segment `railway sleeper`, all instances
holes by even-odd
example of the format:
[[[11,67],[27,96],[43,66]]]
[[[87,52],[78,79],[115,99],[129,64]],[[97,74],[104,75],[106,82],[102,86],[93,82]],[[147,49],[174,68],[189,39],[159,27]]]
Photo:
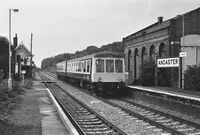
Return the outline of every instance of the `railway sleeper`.
[[[172,121],[169,123],[164,124],[166,123],[163,124],[163,125],[168,126],[176,125],[180,123],[181,122],[176,122]]]
[[[87,119],[92,119],[96,118],[96,116],[91,114],[92,115],[81,115],[76,118],[82,119],[84,118]]]
[[[106,127],[100,128],[102,127],[98,128],[100,127],[94,127],[92,128],[81,128],[85,131],[90,132],[98,132],[99,131],[104,132],[105,131],[106,132],[110,130],[114,131],[108,127]]]
[[[115,135],[119,135],[112,130],[108,130],[110,131],[101,132],[97,131],[99,132],[86,132],[86,134],[91,135],[100,135],[104,134]]]
[[[170,119],[167,119],[163,120],[159,120],[155,122],[157,122],[161,123],[170,122],[172,120]]]
[[[93,128],[100,127],[98,128],[102,127],[101,128],[108,126],[103,123],[102,124],[96,125],[81,125],[81,127],[86,128]]]
[[[102,121],[92,121],[94,122],[91,121],[89,122],[77,122],[81,125],[95,125],[102,124]]]
[[[75,121],[80,122],[86,122],[93,121],[91,122],[99,121],[99,119],[95,118],[91,119],[78,119]]]
[[[178,129],[179,133],[180,132],[192,131],[196,129],[191,127],[189,128]]]

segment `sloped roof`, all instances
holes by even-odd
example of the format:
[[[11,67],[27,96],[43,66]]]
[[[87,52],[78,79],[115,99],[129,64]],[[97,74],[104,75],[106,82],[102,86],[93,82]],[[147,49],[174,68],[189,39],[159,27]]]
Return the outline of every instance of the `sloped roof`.
[[[136,37],[141,36],[146,33],[150,33],[154,31],[156,31],[160,29],[167,28],[169,25],[170,27],[170,21],[176,19],[177,19],[183,16],[184,15],[188,14],[192,12],[194,12],[198,10],[200,10],[200,7],[197,8],[188,12],[184,13],[180,15],[176,15],[176,16],[166,20],[162,22],[161,23],[157,22],[146,27],[142,29],[127,36],[122,39],[125,40],[129,40]]]
[[[31,55],[31,53],[26,46],[22,43],[20,45],[15,48],[15,52],[16,51],[23,48],[23,50],[24,48],[26,52],[30,55]]]

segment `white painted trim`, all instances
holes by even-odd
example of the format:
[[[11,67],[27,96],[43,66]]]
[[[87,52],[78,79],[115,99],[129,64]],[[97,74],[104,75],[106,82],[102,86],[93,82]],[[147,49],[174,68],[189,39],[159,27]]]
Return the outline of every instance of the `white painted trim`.
[[[47,91],[50,97],[53,102],[53,103],[56,108],[57,112],[58,112],[61,119],[66,128],[70,134],[71,135],[79,135],[79,134],[75,128],[72,124],[71,122],[67,117],[63,111],[54,97],[51,93],[49,89],[47,87]]]
[[[200,101],[200,98],[192,97],[190,96],[180,95],[180,93],[175,94],[177,93],[172,93],[168,92],[155,90],[148,88],[137,86],[133,86],[127,85],[127,87],[141,90],[146,91],[157,93],[164,94],[172,96],[174,96],[187,99],[193,100]]]

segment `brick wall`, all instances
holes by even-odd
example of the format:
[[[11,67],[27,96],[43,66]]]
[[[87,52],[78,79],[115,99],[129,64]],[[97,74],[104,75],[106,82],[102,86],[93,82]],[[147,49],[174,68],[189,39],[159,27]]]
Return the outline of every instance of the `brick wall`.
[[[196,9],[185,14],[184,15],[184,28],[185,34],[183,35],[194,34],[200,34],[200,8]],[[180,37],[182,37],[183,33],[183,15],[182,15],[178,17],[172,21],[174,24],[174,35],[173,35],[175,40],[180,41]]]

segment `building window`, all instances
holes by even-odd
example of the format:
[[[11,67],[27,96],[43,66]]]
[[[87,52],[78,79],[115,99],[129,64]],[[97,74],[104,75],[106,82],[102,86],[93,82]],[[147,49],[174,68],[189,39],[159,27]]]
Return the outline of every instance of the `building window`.
[[[130,71],[130,66],[131,54],[132,53],[130,49],[128,52],[128,71]]]
[[[138,49],[136,48],[134,52],[134,78],[137,78],[137,59],[138,53]]]

